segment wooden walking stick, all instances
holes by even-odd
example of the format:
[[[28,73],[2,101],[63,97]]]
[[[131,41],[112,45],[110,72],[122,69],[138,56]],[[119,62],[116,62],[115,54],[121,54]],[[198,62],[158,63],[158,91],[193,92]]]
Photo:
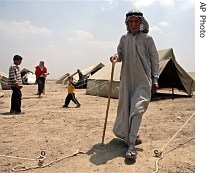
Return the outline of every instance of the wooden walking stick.
[[[102,144],[104,144],[104,139],[105,135],[106,127],[108,116],[110,101],[111,95],[112,91],[111,93],[112,89],[112,85],[114,72],[115,63],[112,63],[111,76],[110,82],[109,85],[109,90],[108,101],[107,106],[105,119],[103,133],[102,140]]]

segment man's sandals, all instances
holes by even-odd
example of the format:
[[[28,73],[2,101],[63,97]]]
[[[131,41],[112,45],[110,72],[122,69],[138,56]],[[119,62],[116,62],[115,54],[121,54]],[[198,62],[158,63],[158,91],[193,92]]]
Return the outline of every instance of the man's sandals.
[[[126,154],[126,158],[133,159],[135,160],[137,156],[137,152],[135,147],[133,146],[129,146],[129,148],[127,150]],[[135,142],[135,145],[139,145],[142,144],[142,140],[140,139],[139,135],[138,135]]]
[[[135,147],[133,146],[129,146],[126,153],[126,158],[135,160],[137,156],[137,152]]]

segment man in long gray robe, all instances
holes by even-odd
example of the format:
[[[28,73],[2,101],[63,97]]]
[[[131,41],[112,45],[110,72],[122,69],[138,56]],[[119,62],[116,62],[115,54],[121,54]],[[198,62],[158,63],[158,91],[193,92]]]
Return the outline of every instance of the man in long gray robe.
[[[147,109],[151,98],[151,92],[156,92],[158,87],[159,63],[159,59],[155,44],[152,37],[147,34],[149,30],[149,26],[147,22],[144,18],[142,13],[138,11],[131,11],[126,14],[126,23],[128,32],[121,37],[117,50],[117,55],[112,56],[110,60],[113,63],[118,62],[122,62],[120,81],[119,101],[118,103],[117,114],[113,129],[114,134],[118,137],[124,140],[127,145],[129,146],[128,151],[136,151],[134,146],[138,135],[143,113],[144,114]],[[138,25],[137,19],[140,19],[140,24]],[[136,29],[136,25],[139,27]]]

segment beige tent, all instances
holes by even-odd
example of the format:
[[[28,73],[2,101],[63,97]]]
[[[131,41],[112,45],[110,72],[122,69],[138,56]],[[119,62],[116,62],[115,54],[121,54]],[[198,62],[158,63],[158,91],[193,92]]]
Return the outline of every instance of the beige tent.
[[[30,70],[26,68],[25,68],[20,71],[21,73],[22,80],[23,84],[36,84],[36,77],[35,73]]]
[[[62,84],[65,79],[71,74],[67,73],[65,74],[59,78],[56,82],[56,84]]]
[[[82,70],[81,71],[85,79],[86,81],[87,79],[88,78],[99,70],[104,67],[104,64],[100,63],[99,64],[88,67]],[[71,74],[67,73],[61,77],[58,81],[55,82],[58,83],[66,85],[67,81],[67,77],[70,75],[73,76],[75,81],[78,81],[79,80],[79,76],[77,72],[77,68],[76,71],[72,73]]]
[[[4,90],[10,90],[11,88],[9,84],[8,86],[8,75],[2,72],[0,72],[1,86],[3,91]]]
[[[159,89],[168,88],[172,88],[172,93],[174,93],[174,88],[176,88],[185,92],[190,96],[192,95],[195,88],[195,82],[193,78],[179,65],[175,58],[172,47],[171,49],[166,49],[158,51],[159,56],[160,60],[159,62],[160,64],[159,83]],[[99,96],[108,97],[109,86],[109,82],[111,75],[111,63],[108,63],[105,67],[96,73],[88,79],[87,86],[86,94]],[[118,98],[119,90],[120,73],[121,63],[116,63],[114,70],[114,74],[112,86],[112,92],[111,97],[114,98]]]
[[[109,64],[108,64],[96,73],[87,80],[87,87],[86,94],[91,95],[106,97],[108,96],[109,86],[109,81],[111,76],[111,72],[112,66],[110,62]],[[121,63],[116,63],[115,65],[113,78],[112,87],[112,93],[111,97],[114,98],[118,98],[119,91],[120,73]]]

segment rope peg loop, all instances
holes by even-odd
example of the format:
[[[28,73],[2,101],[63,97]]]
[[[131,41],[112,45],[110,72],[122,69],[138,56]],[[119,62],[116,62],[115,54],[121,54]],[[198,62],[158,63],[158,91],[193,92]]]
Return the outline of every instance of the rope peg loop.
[[[155,157],[159,157],[160,159],[161,155],[162,157],[163,151],[161,150],[156,149],[157,150],[154,150]]]
[[[38,165],[39,167],[43,166],[44,162],[45,158],[46,159],[45,155],[45,151],[41,151],[40,155],[37,159],[38,161]]]

